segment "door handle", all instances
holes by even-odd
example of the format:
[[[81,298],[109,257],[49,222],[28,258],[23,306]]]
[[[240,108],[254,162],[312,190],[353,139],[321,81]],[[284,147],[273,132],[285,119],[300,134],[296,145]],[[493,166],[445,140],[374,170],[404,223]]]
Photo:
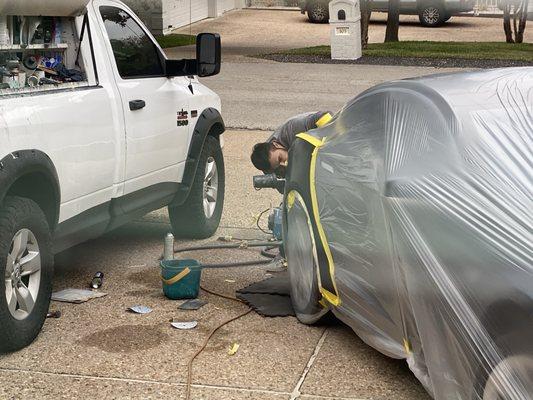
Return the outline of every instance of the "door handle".
[[[145,107],[146,105],[145,101],[143,100],[133,100],[129,102],[129,107],[131,111],[139,110]]]

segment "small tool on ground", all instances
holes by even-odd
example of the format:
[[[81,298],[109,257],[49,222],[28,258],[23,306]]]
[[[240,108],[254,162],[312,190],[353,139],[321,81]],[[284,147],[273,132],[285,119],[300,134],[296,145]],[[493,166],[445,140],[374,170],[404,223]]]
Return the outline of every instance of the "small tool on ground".
[[[98,271],[94,276],[91,282],[91,286],[93,289],[97,289],[101,287],[103,283],[104,276],[103,272]]]
[[[61,311],[57,310],[56,311],[52,311],[48,312],[46,318],[52,318],[56,319],[60,318],[62,314]]]

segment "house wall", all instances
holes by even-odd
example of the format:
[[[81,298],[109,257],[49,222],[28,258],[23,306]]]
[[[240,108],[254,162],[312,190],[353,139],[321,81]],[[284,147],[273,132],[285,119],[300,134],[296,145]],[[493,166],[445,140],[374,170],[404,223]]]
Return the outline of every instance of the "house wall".
[[[215,2],[217,5],[217,12],[219,15],[223,13],[224,12],[234,9],[238,7],[235,0],[216,0]]]
[[[163,6],[163,32],[166,33],[172,30],[209,17],[209,0],[162,0]]]
[[[163,29],[163,17],[162,0],[123,0],[123,2],[129,6],[140,18],[147,27],[155,34],[160,34]]]
[[[168,33],[174,29],[196,22],[209,17],[215,18],[221,15],[225,12],[237,8],[242,8],[245,4],[245,0],[122,0],[134,10],[154,34],[164,34]]]

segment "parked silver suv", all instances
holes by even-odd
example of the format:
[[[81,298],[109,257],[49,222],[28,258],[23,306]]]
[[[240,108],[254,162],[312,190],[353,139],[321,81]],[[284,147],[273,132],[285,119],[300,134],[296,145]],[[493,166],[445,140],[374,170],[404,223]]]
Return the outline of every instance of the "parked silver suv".
[[[400,13],[410,15],[418,15],[422,25],[428,27],[436,27],[441,25],[448,21],[452,16],[460,13],[472,11],[475,4],[475,0],[400,0]],[[301,0],[299,4],[302,14],[307,14],[310,21],[316,23],[327,23],[329,19],[329,12],[328,5],[330,0]],[[387,12],[389,4],[388,0],[373,0],[370,4],[373,11]]]

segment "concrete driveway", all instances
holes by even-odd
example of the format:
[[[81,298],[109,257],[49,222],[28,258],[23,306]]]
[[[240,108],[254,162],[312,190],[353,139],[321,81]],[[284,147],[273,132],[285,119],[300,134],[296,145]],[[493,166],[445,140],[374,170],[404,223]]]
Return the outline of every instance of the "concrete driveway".
[[[308,22],[307,17],[297,11],[253,10],[245,9],[229,12],[216,19],[207,19],[175,31],[181,33],[217,32],[221,34],[223,43],[223,56],[225,61],[244,60],[250,62],[256,61],[243,56],[269,53],[279,50],[329,44],[329,24],[313,24]],[[501,19],[457,16],[451,18],[449,22],[439,28],[425,28],[420,25],[417,16],[401,15],[400,20],[401,24],[399,31],[400,40],[465,41],[496,41],[504,42],[505,38]],[[380,43],[384,41],[387,13],[373,13],[369,33],[370,42]],[[533,29],[526,30],[524,42],[533,42]]]
[[[48,319],[40,336],[31,346],[15,354],[0,357],[0,399],[142,399],[183,398],[187,362],[200,346],[209,331],[221,322],[242,312],[247,307],[201,292],[201,298],[210,302],[198,311],[178,311],[176,302],[165,299],[162,294],[158,264],[164,234],[170,230],[166,211],[158,211],[96,240],[76,247],[58,256],[54,290],[71,287],[84,288],[98,269],[106,274],[103,289],[108,296],[78,305],[54,302],[51,307],[64,313],[60,319]],[[253,313],[219,330],[194,365],[192,399],[352,399],[429,400],[428,396],[403,362],[386,358],[360,341],[351,330],[339,324],[311,327],[299,324],[295,318],[263,318]],[[267,137],[267,132],[231,131],[226,134],[227,197],[220,235],[231,235],[248,238],[261,237],[261,233],[252,228],[253,217],[265,208],[280,201],[280,195],[273,191],[256,192],[249,186],[254,171],[248,160],[252,144]],[[263,267],[203,271],[203,286],[230,296],[237,289],[264,278],[267,273]],[[259,257],[253,250],[218,251],[182,255],[206,262],[225,262]],[[171,317],[184,321],[197,320],[199,324],[195,330],[179,331],[169,326]],[[153,307],[153,313],[142,316],[126,312],[126,308],[138,304]],[[238,352],[231,357],[227,350],[234,342],[240,345]]]

